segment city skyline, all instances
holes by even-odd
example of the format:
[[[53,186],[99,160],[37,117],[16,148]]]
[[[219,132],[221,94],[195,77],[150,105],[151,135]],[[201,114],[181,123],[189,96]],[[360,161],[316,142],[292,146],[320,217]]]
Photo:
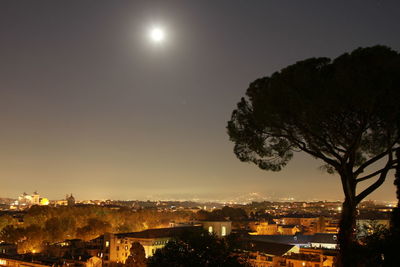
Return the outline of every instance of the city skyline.
[[[248,204],[254,202],[280,202],[285,203],[305,202],[309,203],[322,202],[336,202],[341,203],[342,199],[320,199],[311,197],[302,199],[296,198],[292,196],[278,196],[275,194],[264,194],[257,192],[225,195],[217,194],[206,197],[207,196],[185,194],[179,195],[149,195],[142,198],[113,199],[107,198],[94,198],[96,199],[81,198],[73,193],[65,194],[57,193],[57,197],[55,198],[48,199],[46,192],[40,192],[36,191],[32,194],[38,194],[41,198],[51,201],[65,200],[72,194],[78,203],[88,203],[92,201],[100,202],[111,201],[132,201],[171,202],[192,202],[205,203],[234,204]],[[377,204],[391,205],[395,205],[396,200],[379,200],[368,198],[362,202],[369,202],[371,201]],[[25,191],[17,196],[5,197],[0,196],[0,200],[12,199],[16,200],[24,195],[31,195],[32,192]]]
[[[381,44],[400,51],[400,38],[398,34],[400,4],[395,1],[377,1],[321,3],[313,0],[306,5],[298,3],[255,2],[251,5],[239,2],[223,1],[213,4],[188,1],[184,3],[157,1],[114,3],[108,1],[61,3],[46,1],[40,3],[3,1],[0,5],[0,71],[3,75],[0,81],[0,119],[2,126],[0,133],[0,175],[2,183],[0,197],[16,197],[23,192],[38,190],[50,199],[62,198],[66,193],[73,193],[81,199],[145,199],[149,196],[156,196],[213,198],[257,192],[270,197],[293,197],[297,199],[343,200],[341,183],[336,175],[328,175],[318,168],[323,163],[299,152],[282,172],[262,171],[253,165],[240,162],[234,155],[225,127],[236,104],[244,94],[250,82],[303,59],[322,56],[334,57],[357,48]],[[392,171],[384,184],[367,198],[383,201],[396,200]],[[155,25],[161,25],[165,31],[165,44],[155,45],[148,39],[148,31]]]

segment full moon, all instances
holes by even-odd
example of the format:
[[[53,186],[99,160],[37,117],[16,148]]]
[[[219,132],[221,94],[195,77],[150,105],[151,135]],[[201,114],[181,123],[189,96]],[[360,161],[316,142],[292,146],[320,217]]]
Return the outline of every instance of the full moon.
[[[151,29],[149,34],[152,41],[156,43],[161,43],[165,38],[165,34],[164,30],[158,27]]]

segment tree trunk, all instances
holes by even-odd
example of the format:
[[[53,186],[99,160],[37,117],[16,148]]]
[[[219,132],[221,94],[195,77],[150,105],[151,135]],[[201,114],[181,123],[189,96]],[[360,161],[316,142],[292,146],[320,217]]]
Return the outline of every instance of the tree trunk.
[[[352,253],[352,249],[354,245],[355,238],[356,218],[356,210],[357,204],[356,195],[356,183],[350,168],[348,168],[347,171],[342,171],[341,176],[342,184],[345,196],[345,201],[343,202],[342,209],[341,218],[339,226],[339,234],[338,238],[339,244],[339,253],[338,266],[343,267],[353,266],[354,260]]]
[[[395,175],[394,185],[396,186],[396,196],[398,201],[397,205],[398,206],[393,209],[392,216],[392,231],[396,233],[400,233],[400,164],[399,166],[400,160],[400,150],[399,147],[396,151],[396,157],[397,165]]]
[[[355,238],[356,216],[356,204],[350,200],[346,199],[343,204],[341,218],[339,228],[340,226],[339,233],[339,245],[340,253],[339,266],[343,267],[352,266],[352,248],[354,244]]]

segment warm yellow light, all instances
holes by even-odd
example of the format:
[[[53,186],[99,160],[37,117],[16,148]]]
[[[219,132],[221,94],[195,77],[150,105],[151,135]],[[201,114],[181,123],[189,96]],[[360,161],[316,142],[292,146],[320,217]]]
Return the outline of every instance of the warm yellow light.
[[[49,205],[49,200],[46,198],[42,198],[40,201],[40,205]]]

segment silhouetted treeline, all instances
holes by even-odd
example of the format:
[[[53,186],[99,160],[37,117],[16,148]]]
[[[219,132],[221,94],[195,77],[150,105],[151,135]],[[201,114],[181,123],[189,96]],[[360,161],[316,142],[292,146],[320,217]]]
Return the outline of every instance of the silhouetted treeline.
[[[208,220],[215,221],[224,220],[239,221],[243,221],[248,219],[248,215],[247,215],[246,211],[240,208],[234,208],[226,206],[225,206],[221,209],[216,209],[210,212],[208,212],[204,210],[199,210],[196,214],[196,219],[199,220]]]

